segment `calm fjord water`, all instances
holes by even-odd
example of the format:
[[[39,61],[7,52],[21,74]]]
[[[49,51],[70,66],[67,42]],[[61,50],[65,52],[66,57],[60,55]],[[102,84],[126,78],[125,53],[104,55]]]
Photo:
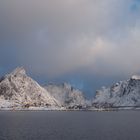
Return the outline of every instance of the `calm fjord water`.
[[[140,140],[140,111],[130,111],[108,112],[62,112],[56,111],[52,112],[46,111],[30,111],[32,112],[24,111],[11,112],[9,111],[1,111],[0,114],[0,140]]]

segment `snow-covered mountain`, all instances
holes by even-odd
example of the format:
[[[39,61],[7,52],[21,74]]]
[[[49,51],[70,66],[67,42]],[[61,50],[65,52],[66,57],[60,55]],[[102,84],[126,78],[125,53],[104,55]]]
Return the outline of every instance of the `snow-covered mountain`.
[[[96,95],[93,101],[93,106],[99,108],[112,108],[117,107],[115,108],[124,107],[140,107],[140,76],[134,75],[129,80],[125,81],[121,81],[117,83],[112,85],[112,86],[108,88],[104,87],[102,87],[102,89],[97,91],[96,94]]]
[[[82,92],[82,91],[79,90],[74,88],[69,84],[68,83],[64,83],[62,84],[57,84],[59,85],[53,84],[48,84],[48,85],[44,87],[47,91],[51,93],[52,96],[60,102],[61,106],[63,106],[67,108],[68,109],[78,109],[78,108],[80,109],[85,108],[87,107],[89,103],[88,102],[85,98]]]
[[[59,102],[53,97],[51,96],[49,92],[48,92],[36,82],[34,80],[27,76],[25,70],[22,68],[17,68],[11,73],[5,76],[0,79],[0,108],[5,108],[9,109],[11,108],[15,109],[20,108],[41,107],[55,107],[59,106]]]
[[[140,109],[140,76],[135,75],[130,78],[130,79],[125,81],[121,81],[107,88],[106,87],[102,87],[102,89],[97,91],[96,95],[91,104],[90,100],[86,100],[82,91],[79,90],[74,88],[69,84],[68,83],[58,84],[49,84],[45,87],[41,87],[38,83],[28,76],[23,68],[16,68],[12,73],[8,74],[1,78],[0,79],[0,109],[34,109],[38,110],[39,109],[53,110],[55,109],[59,110],[72,109],[86,109],[86,110],[90,109],[115,108],[124,108],[129,107],[134,108],[139,107]]]

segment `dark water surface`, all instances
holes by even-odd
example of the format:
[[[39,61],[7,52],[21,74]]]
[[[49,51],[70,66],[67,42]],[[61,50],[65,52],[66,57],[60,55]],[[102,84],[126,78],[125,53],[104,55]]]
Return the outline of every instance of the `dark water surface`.
[[[55,112],[43,111],[30,111],[32,112],[24,111],[11,112],[9,111],[1,111],[0,114],[0,140],[140,140],[140,111],[131,111],[109,112],[61,112],[53,111]]]

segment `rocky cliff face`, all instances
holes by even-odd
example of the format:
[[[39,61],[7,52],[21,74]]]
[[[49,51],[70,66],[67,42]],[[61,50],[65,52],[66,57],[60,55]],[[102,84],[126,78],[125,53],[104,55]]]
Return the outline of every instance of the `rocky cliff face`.
[[[49,92],[48,92],[36,82],[28,76],[26,74],[25,70],[22,68],[17,68],[11,73],[1,78],[0,83],[0,107],[3,108],[21,108],[38,107],[42,107],[40,106],[46,107],[55,106],[59,106],[59,104],[57,100],[53,97],[51,96]]]
[[[140,105],[140,76],[135,76],[137,75],[133,76],[128,80],[126,81],[121,81],[117,83],[112,85],[111,87],[107,88],[103,87],[102,89],[97,91],[96,94],[96,95],[93,101],[93,106],[97,107],[98,108],[103,108],[120,107],[139,107]]]

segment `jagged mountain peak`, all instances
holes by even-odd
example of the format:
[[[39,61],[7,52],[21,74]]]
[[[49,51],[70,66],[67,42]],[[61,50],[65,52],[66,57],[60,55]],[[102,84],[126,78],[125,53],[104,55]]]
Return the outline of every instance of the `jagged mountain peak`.
[[[66,82],[60,83],[51,83],[53,82],[49,83],[45,86],[49,85],[50,86],[56,86],[65,88],[69,89],[73,88],[71,84]]]
[[[26,70],[22,67],[18,67],[14,70],[12,70],[14,71],[9,74],[16,75],[26,75]]]
[[[2,99],[7,101],[12,104],[10,105],[13,106],[13,102],[15,105],[15,103],[19,105],[17,106],[23,106],[27,104],[29,105],[27,106],[43,106],[45,107],[46,105],[53,106],[59,106],[59,102],[53,97],[52,97],[48,91],[47,91],[42,87],[35,81],[27,75],[25,70],[23,67],[19,67],[14,70],[14,71],[7,75],[1,80],[0,85],[0,99]]]
[[[70,92],[77,91],[82,92],[80,90],[74,87],[69,83],[68,82],[64,82],[62,83],[49,83],[46,85],[44,85],[45,88],[48,87],[50,88],[48,89],[52,88],[53,89],[58,88],[62,90],[63,88],[63,91],[67,91],[67,93]]]
[[[12,77],[24,77],[22,76],[27,77],[25,69],[22,67],[18,67],[11,72],[12,73],[7,74],[4,76],[0,77],[0,82],[1,82],[7,78],[10,80]]]
[[[62,86],[68,89],[71,89],[73,87],[68,83],[65,82],[61,84]]]

